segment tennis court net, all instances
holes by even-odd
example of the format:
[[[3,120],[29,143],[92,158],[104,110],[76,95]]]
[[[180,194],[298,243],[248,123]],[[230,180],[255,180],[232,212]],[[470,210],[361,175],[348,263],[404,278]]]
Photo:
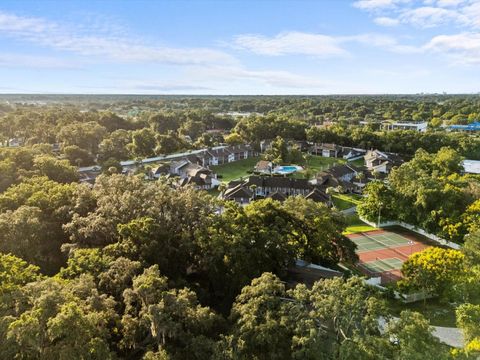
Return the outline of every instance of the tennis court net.
[[[401,256],[405,258],[407,258],[411,255],[401,251],[396,248],[381,241],[380,240],[368,235],[367,233],[362,233],[362,235],[371,240],[377,243],[383,247],[387,249],[390,249]]]

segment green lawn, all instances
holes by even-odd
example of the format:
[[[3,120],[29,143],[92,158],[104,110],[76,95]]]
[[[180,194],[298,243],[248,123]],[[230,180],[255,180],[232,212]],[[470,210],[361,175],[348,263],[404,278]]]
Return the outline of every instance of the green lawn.
[[[320,156],[312,155],[307,155],[305,166],[307,168],[314,173],[321,172],[319,171],[325,170],[337,164],[342,164],[346,162],[344,159],[338,158],[329,158]]]
[[[344,210],[359,205],[361,202],[362,197],[360,195],[354,194],[335,194],[333,195],[332,196],[332,200],[336,208],[340,210]]]
[[[350,215],[346,217],[347,221],[347,227],[344,232],[344,236],[345,235],[361,232],[365,232],[373,230],[376,230],[376,228],[369,225],[360,220],[357,214],[353,214],[355,215]]]
[[[456,327],[455,308],[447,303],[448,304],[441,303],[436,299],[427,299],[426,304],[422,301],[406,304],[398,300],[390,299],[388,301],[388,308],[391,315],[398,317],[403,310],[409,310],[418,312],[422,314],[429,320],[431,325],[435,326],[452,327]]]
[[[354,166],[360,167],[365,165],[365,161],[364,158],[362,158],[360,159],[355,160],[353,161],[347,163]]]
[[[215,166],[211,166],[212,171],[222,176],[219,180],[223,182],[227,182],[238,179],[241,177],[246,177],[249,175],[246,171],[252,171],[255,165],[260,159],[260,157],[253,157],[246,159],[237,161],[225,164]]]
[[[255,165],[262,157],[254,157],[234,162],[215,166],[211,166],[212,171],[222,176],[220,180],[226,182],[249,176],[248,171],[252,171]],[[292,177],[299,178],[305,178],[306,175],[313,177],[318,172],[329,168],[337,164],[345,163],[345,160],[336,158],[329,158],[313,155],[307,155],[307,159],[306,163],[301,165],[306,169],[304,171],[298,172],[291,175]]]
[[[306,155],[306,162],[300,165],[306,170],[299,172],[297,172],[291,175],[292,177],[297,178],[303,178],[307,177],[310,178],[314,177],[317,173],[321,171],[325,171],[334,166],[338,164],[342,164],[346,162],[344,159],[338,158],[330,158],[314,155]]]

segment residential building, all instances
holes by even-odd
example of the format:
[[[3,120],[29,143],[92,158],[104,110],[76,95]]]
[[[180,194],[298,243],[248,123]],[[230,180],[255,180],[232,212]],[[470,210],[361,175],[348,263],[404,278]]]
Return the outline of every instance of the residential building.
[[[361,193],[366,184],[374,179],[372,173],[363,167],[357,167],[347,164],[342,165],[337,165],[325,171],[317,173],[314,183],[321,188],[326,189],[330,187],[335,188],[341,187],[345,193]]]
[[[198,164],[188,162],[188,163],[177,168],[178,172],[179,179],[177,182],[178,186],[192,185],[199,190],[208,190],[217,187],[220,183],[215,174],[211,170],[204,167]]]
[[[159,156],[140,160],[131,160],[119,162],[124,170],[128,170],[137,168],[143,165],[154,165],[163,162],[175,162],[177,163],[187,161],[192,163],[201,165],[205,167],[213,165],[218,165],[236,161],[256,156],[258,156],[258,151],[254,150],[252,146],[247,144],[231,146],[223,145],[205,149],[193,150],[185,152]]]
[[[231,182],[228,189],[225,191],[221,197],[226,200],[234,201],[240,204],[248,204],[253,196],[253,192],[247,187],[242,183],[237,183]]]
[[[366,150],[361,149],[344,147],[343,150],[343,159],[347,160],[348,162],[357,160],[363,158],[366,152]]]
[[[96,179],[101,173],[101,167],[97,165],[93,166],[85,167],[80,167],[78,168],[79,178],[79,182],[84,183],[94,184]]]
[[[203,164],[204,166],[219,165],[224,164],[230,162],[230,160],[233,161],[233,157],[234,156],[230,157],[231,154],[226,147],[222,148],[210,149],[205,150],[201,157],[203,160]]]
[[[308,199],[312,200],[315,202],[320,202],[331,205],[331,201],[330,197],[326,193],[322,191],[317,188],[314,188],[311,192],[306,195],[305,198]]]
[[[203,172],[198,172],[194,175],[185,177],[178,180],[177,185],[180,186],[192,185],[195,189],[200,190],[209,190],[217,187],[221,182],[216,179],[215,175],[210,172],[206,172],[202,171]]]
[[[319,280],[337,277],[341,277],[344,275],[342,272],[326,267],[320,265],[307,262],[299,259],[300,260],[296,260],[295,264],[288,269],[287,281],[292,288],[298,284],[305,284],[311,287],[314,283],[319,281]]]
[[[403,162],[402,158],[396,154],[388,153],[377,150],[369,150],[364,157],[366,167],[369,171],[373,172],[384,173],[388,174],[394,166],[400,166]]]
[[[316,185],[324,189],[331,188],[337,188],[341,187],[346,193],[359,192],[360,188],[351,181],[357,173],[357,172],[348,167],[344,165],[340,165],[335,167],[328,170],[317,173],[314,182]]]
[[[336,158],[340,156],[341,152],[341,147],[335,144],[325,143],[321,143],[323,144],[314,144],[314,145],[310,147],[309,152],[310,154],[315,155],[319,155],[323,157],[332,157]]]
[[[277,201],[282,202],[286,200],[287,198],[287,196],[283,193],[279,192],[276,192],[269,194],[267,197]]]
[[[171,166],[171,164],[166,163],[162,163],[157,166],[152,168],[151,171],[151,177],[155,179],[159,179],[162,175],[163,176],[170,174]]]
[[[254,190],[254,194],[257,196],[261,196],[266,197],[271,194],[277,192],[281,192],[288,196],[301,195],[306,195],[312,190],[312,186],[307,179],[298,179],[286,177],[274,176],[257,176],[253,175],[248,178],[246,182],[246,186]]]
[[[204,166],[212,165],[214,166],[241,160],[249,158],[253,156],[257,156],[259,154],[249,145],[234,145],[236,146],[231,146],[219,148],[206,149],[200,157],[202,158],[202,162]]]
[[[307,197],[312,200],[325,203],[331,206],[330,197],[321,190],[313,185],[306,179],[298,179],[285,177],[271,176],[260,176],[254,175],[243,181],[230,182],[226,191],[223,193],[222,198],[228,200],[233,200],[242,204],[248,203],[250,200],[262,198],[271,198],[279,201],[283,201],[290,196],[295,196],[299,195]]]
[[[271,174],[273,169],[273,165],[272,162],[264,160],[258,161],[254,168],[254,171],[259,173],[266,174]]]

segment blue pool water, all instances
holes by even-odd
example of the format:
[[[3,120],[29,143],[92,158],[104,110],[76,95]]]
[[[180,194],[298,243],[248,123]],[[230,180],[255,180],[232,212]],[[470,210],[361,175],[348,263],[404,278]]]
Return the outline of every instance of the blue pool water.
[[[283,174],[290,174],[295,172],[301,170],[301,167],[297,166],[279,166],[274,169],[274,173]]]

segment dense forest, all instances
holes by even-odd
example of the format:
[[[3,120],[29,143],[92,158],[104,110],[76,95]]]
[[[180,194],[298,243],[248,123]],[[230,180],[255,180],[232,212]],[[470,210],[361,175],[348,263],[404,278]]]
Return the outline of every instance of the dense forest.
[[[473,96],[427,96],[260,97],[140,97],[136,98],[117,96],[119,102],[109,102],[110,97],[66,97],[71,100],[66,106],[58,105],[65,97],[38,96],[30,99],[11,98],[0,109],[3,114],[0,118],[0,141],[7,145],[14,141],[25,145],[46,144],[62,144],[63,157],[75,165],[87,166],[95,163],[115,165],[115,161],[165,154],[187,149],[211,146],[223,142],[231,143],[246,142],[254,144],[278,136],[289,139],[334,143],[365,148],[379,148],[383,150],[412,155],[420,148],[436,153],[442,146],[450,146],[468,158],[480,159],[480,151],[477,138],[461,133],[444,132],[443,127],[452,124],[467,124],[479,119],[480,100]],[[430,130],[426,133],[410,131],[385,131],[381,122],[424,121],[429,123]],[[237,111],[245,116],[235,116]]]
[[[366,218],[372,221],[376,221],[380,209],[383,219],[388,220],[400,220],[417,225],[426,230],[439,235],[443,238],[462,243],[465,235],[480,230],[480,219],[479,215],[480,201],[480,180],[477,175],[466,174],[462,176],[461,155],[451,148],[445,147],[434,153],[429,153],[422,149],[418,150],[413,158],[392,171],[389,175],[386,182],[373,182],[367,185],[364,193],[366,200],[358,207],[358,212]]]
[[[285,97],[225,97],[43,96],[10,95],[0,97],[0,263],[0,359],[261,359],[475,359],[480,353],[480,197],[478,176],[462,174],[461,161],[465,158],[480,159],[480,138],[474,134],[447,131],[444,126],[469,123],[479,120],[480,97],[464,95]],[[385,302],[392,294],[368,285],[354,271],[345,271],[344,276],[316,281],[312,286],[292,280],[290,271],[298,259],[335,269],[357,262],[356,245],[344,235],[346,220],[344,214],[321,203],[293,196],[282,202],[264,198],[243,206],[222,200],[189,186],[174,189],[166,179],[147,181],[144,172],[128,176],[121,174],[120,161],[223,144],[259,144],[277,137],[385,150],[403,155],[407,161],[389,174],[386,182],[374,181],[365,187],[366,199],[358,211],[373,220],[381,203],[384,218],[408,221],[462,244],[461,251],[440,248],[414,257],[406,263],[402,286],[430,292],[444,302],[455,303],[457,324],[465,336],[465,347],[453,349],[440,342],[424,315],[406,310],[393,318]],[[426,121],[430,125],[426,133],[408,130],[388,131],[381,125],[385,121]],[[100,164],[103,172],[92,185],[79,182],[78,167]]]

